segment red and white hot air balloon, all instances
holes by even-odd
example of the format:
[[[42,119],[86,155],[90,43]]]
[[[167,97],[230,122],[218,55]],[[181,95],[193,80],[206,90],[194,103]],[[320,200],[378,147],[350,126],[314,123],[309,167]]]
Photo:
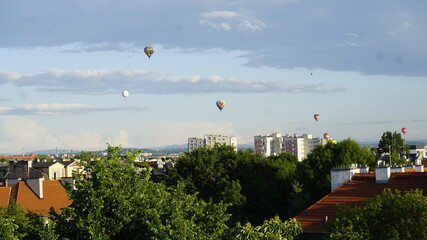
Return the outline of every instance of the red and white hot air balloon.
[[[320,118],[320,114],[314,114],[314,118],[317,122]]]
[[[404,127],[404,128],[401,129],[402,133],[405,134],[406,134],[407,130],[408,129]]]
[[[323,135],[324,139],[329,139],[330,137],[331,136],[327,133],[323,133],[325,134]]]

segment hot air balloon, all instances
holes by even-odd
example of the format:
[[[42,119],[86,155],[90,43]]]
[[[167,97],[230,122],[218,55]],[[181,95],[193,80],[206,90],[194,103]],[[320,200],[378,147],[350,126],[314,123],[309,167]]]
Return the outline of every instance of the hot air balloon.
[[[408,129],[404,127],[404,128],[401,129],[402,133],[405,134],[406,134],[407,130]]]
[[[154,52],[154,50],[152,46],[148,46],[144,48],[144,51],[146,55],[150,58]]]
[[[126,98],[129,96],[129,92],[126,90],[125,89],[122,93],[122,95],[125,99]]]
[[[324,139],[329,139],[330,137],[328,133],[324,133],[323,137],[324,135]]]
[[[320,114],[314,114],[314,118],[317,122],[320,118]]]
[[[218,100],[216,103],[216,105],[219,109],[221,112],[222,110],[225,106],[225,101],[221,100]]]

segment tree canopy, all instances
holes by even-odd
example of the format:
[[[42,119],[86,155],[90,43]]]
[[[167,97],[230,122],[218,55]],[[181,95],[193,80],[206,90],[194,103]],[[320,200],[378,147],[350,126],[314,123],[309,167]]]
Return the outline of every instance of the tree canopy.
[[[332,234],[330,234],[329,239],[351,239],[384,240],[413,239],[427,239],[427,197],[422,195],[422,190],[412,190],[405,193],[395,190],[385,189],[382,194],[376,196],[372,199],[367,201],[365,207],[344,207],[338,212],[337,217],[331,226]]]
[[[391,155],[391,161],[390,158],[388,163],[395,164],[402,164],[406,162],[406,160],[400,158],[401,154],[402,153],[406,153],[406,150],[407,152],[409,148],[406,144],[405,146],[405,141],[400,133],[387,131],[388,132],[384,132],[378,144],[377,153],[380,154],[385,154],[383,153],[389,154],[390,157]]]
[[[287,200],[291,193],[297,165],[297,159],[295,156],[285,153],[278,156],[270,157],[265,157],[250,150],[235,152],[233,147],[224,145],[218,145],[212,148],[201,148],[189,153],[178,159],[175,168],[169,169],[166,173],[166,181],[169,186],[177,185],[180,182],[185,184],[188,193],[193,193],[198,192],[200,197],[206,201],[221,202],[231,204],[229,212],[233,215],[228,225],[233,225],[237,222],[250,222],[257,225],[262,224],[265,219],[272,218],[277,215],[283,218],[289,217],[289,205]]]
[[[90,154],[83,155],[89,159],[81,159],[88,178],[80,174],[76,175],[76,189],[70,191],[70,198],[74,201],[71,205],[63,210],[62,214],[56,216],[56,228],[61,234],[61,238],[65,239],[220,239],[227,227],[225,223],[230,216],[226,213],[226,205],[221,203],[213,204],[198,199],[196,195],[185,194],[181,185],[173,189],[168,189],[162,184],[157,184],[150,181],[148,171],[141,173],[135,170],[133,163],[135,152],[128,153],[128,159],[120,161],[120,147],[108,146],[108,152],[107,156],[94,161],[90,159]]]
[[[329,142],[325,146],[320,146],[313,150],[299,166],[298,171],[298,180],[306,194],[310,195],[310,200],[307,204],[312,204],[330,192],[331,179],[330,178],[330,170],[335,167],[344,166],[355,163],[372,167],[375,166],[375,158],[374,156],[367,147],[360,147],[360,145],[353,140],[347,139],[336,144]]]

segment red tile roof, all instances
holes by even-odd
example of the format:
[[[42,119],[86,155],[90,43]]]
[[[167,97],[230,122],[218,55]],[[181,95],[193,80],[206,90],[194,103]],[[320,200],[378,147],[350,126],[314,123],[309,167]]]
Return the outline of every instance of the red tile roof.
[[[0,187],[0,206],[4,207],[8,206],[9,200],[10,199],[11,187]]]
[[[0,156],[0,159],[13,160],[32,160],[38,157],[34,155],[30,155],[32,156]]]
[[[71,204],[71,200],[68,197],[66,191],[64,187],[59,180],[43,180],[43,199],[40,199],[29,187],[23,180],[15,184],[11,187],[0,187],[0,205],[7,206],[9,199],[14,199],[16,203],[23,207],[26,212],[39,213],[46,216],[49,212],[52,206],[56,212],[60,212],[60,209],[68,206]]]
[[[333,191],[295,217],[297,221],[301,223],[302,227],[305,232],[325,232],[329,230],[323,227],[323,226],[327,217],[328,222],[332,221],[336,218],[336,214],[339,207],[338,205],[359,206],[363,206],[365,201],[372,198],[374,195],[382,193],[385,188],[398,189],[402,191],[407,191],[413,189],[422,189],[424,195],[427,195],[427,172],[407,172],[403,173],[392,173],[389,182],[384,184],[375,183],[375,174],[373,173],[355,174],[351,182],[347,182],[341,185]]]

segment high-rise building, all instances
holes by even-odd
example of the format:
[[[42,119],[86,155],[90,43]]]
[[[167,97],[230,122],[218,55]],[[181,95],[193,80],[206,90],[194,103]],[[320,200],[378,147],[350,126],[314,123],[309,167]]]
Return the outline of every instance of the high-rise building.
[[[223,144],[231,146],[233,146],[237,152],[237,139],[238,138],[225,135],[215,134],[207,134],[202,138],[195,137],[191,138],[188,138],[188,152],[192,152],[194,150],[198,148],[205,147],[214,147],[216,143],[217,144]]]
[[[263,154],[265,156],[277,155],[283,152],[286,152],[295,155],[298,159],[298,161],[302,161],[307,155],[309,153],[318,146],[326,144],[327,140],[320,138],[313,138],[311,134],[304,134],[301,136],[294,134],[293,136],[289,135],[283,136],[279,133],[273,133],[270,135],[262,135],[254,136],[254,142],[255,152]]]

